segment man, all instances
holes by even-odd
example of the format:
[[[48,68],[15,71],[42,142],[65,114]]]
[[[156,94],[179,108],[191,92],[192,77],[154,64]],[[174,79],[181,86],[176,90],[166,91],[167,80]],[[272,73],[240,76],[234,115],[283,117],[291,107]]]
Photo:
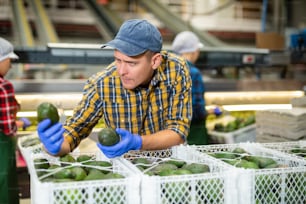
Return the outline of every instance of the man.
[[[16,134],[17,130],[16,119],[16,114],[19,108],[19,106],[15,98],[15,94],[14,89],[12,83],[4,78],[4,77],[8,72],[11,67],[11,59],[18,59],[18,56],[13,52],[13,48],[12,44],[5,39],[0,37],[0,155],[1,159],[0,172],[0,203],[9,204],[18,204],[19,202],[17,178],[16,165]]]
[[[200,70],[195,66],[195,62],[196,62],[200,54],[200,50],[203,46],[196,35],[190,31],[184,31],[178,34],[177,34],[172,44],[172,50],[176,53],[182,56],[186,60],[189,67],[192,81],[192,104],[193,114],[191,123],[190,128],[190,132],[187,138],[187,143],[191,145],[203,145],[208,144],[208,134],[206,126],[206,121],[207,113],[205,107],[206,104],[204,95],[205,93],[205,87]],[[219,107],[209,112],[217,114],[218,115],[221,114]]]
[[[68,153],[78,146],[82,139],[86,138],[102,117],[106,126],[114,128],[121,138],[120,142],[112,146],[104,146],[98,143],[98,146],[105,155],[110,158],[120,156],[130,150],[150,150],[163,149],[184,143],[188,134],[192,115],[191,102],[191,78],[185,60],[173,54],[162,50],[162,37],[157,28],[145,20],[133,19],[123,23],[114,39],[103,46],[114,48],[114,55],[115,61],[104,70],[95,74],[88,79],[84,87],[82,99],[74,110],[73,116],[69,118],[63,126],[59,123],[52,125],[49,119],[42,121],[38,126],[38,134],[47,151],[53,155],[63,155]]]

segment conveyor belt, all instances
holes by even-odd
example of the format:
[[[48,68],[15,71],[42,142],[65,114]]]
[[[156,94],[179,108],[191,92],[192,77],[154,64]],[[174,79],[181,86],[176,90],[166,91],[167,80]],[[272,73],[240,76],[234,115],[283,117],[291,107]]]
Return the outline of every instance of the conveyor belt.
[[[59,40],[56,32],[52,23],[49,18],[45,9],[41,2],[41,0],[31,0],[27,1],[29,2],[34,12],[35,16],[36,25],[37,29],[36,29],[41,39],[43,45],[47,44],[48,43],[55,43],[59,42]]]
[[[18,36],[19,42],[22,46],[27,47],[33,47],[34,45],[34,40],[30,26],[29,22],[27,21],[27,17],[25,9],[23,5],[23,1],[21,0],[13,0],[12,3],[12,14],[13,12],[15,26],[16,32]]]
[[[170,11],[166,6],[161,3],[157,1],[140,0],[141,4],[145,7],[164,23],[166,26],[176,33],[178,33],[182,31],[189,30],[193,31],[206,46],[217,47],[227,47],[227,44],[221,41],[215,37],[206,32],[202,31],[200,31],[192,26],[183,21],[180,17]]]

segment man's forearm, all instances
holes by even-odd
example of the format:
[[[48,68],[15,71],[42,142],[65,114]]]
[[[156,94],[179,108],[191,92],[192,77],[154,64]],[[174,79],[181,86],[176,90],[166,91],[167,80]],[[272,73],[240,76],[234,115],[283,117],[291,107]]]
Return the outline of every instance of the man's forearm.
[[[169,148],[176,145],[183,144],[184,142],[183,138],[176,132],[172,130],[163,130],[161,131],[160,131],[150,135],[141,136],[142,138],[142,150],[153,150],[164,149]]]

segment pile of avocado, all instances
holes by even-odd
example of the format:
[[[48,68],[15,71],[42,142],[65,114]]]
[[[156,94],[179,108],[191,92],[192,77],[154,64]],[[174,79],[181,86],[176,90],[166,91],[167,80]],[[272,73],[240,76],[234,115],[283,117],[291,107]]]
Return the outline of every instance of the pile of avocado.
[[[277,168],[281,166],[276,162],[273,158],[261,156],[257,156],[253,155],[242,148],[238,147],[237,147],[231,151],[210,152],[208,153],[207,154],[213,157],[220,159],[225,162],[239,168],[254,169],[260,169]]]
[[[305,159],[306,159],[306,147],[302,147],[302,146],[300,147],[296,146],[298,147],[291,148],[289,151],[289,153],[291,153],[297,156],[302,157]]]
[[[69,154],[66,155],[59,158],[60,163],[53,163],[49,162],[46,158],[34,158],[34,165],[37,175],[41,182],[61,182],[80,181],[93,180],[110,179],[123,178],[125,177],[121,174],[113,172],[112,163],[108,161],[101,161],[95,160],[95,156],[84,154],[80,155],[76,158]]]
[[[250,115],[246,117],[236,117],[235,120],[232,121],[227,123],[227,124],[220,123],[216,123],[214,127],[214,131],[223,132],[231,132],[239,129],[250,125],[255,123],[255,115]]]
[[[133,159],[132,158],[132,163],[145,174],[151,176],[171,176],[178,175],[197,174],[210,172],[210,169],[208,165],[201,163],[191,162],[193,163],[187,163],[186,161],[178,159],[172,158],[163,159],[155,160],[151,160],[150,158],[142,157],[138,157]]]

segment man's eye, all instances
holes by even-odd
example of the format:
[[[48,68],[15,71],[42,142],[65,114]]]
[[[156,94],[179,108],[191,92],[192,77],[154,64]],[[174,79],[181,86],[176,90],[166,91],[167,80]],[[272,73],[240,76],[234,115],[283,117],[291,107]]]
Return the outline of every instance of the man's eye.
[[[136,62],[129,62],[128,64],[131,66],[135,66],[136,64]]]

